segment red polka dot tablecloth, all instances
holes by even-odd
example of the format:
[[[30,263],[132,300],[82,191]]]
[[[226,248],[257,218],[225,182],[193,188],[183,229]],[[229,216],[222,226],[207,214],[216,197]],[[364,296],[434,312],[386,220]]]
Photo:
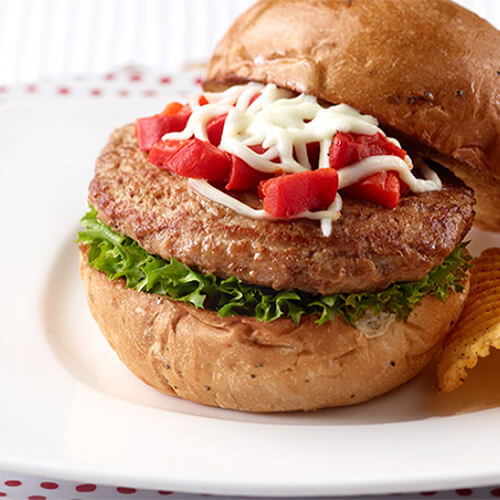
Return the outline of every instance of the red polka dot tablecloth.
[[[202,72],[198,71],[183,72],[175,75],[163,74],[159,75],[133,67],[93,77],[82,77],[68,82],[40,82],[14,86],[0,85],[0,104],[11,101],[54,98],[66,99],[71,97],[100,99],[105,98],[156,98],[161,101],[162,95],[169,95],[174,90],[177,95],[188,98],[200,88]],[[167,484],[163,490],[136,489],[127,484],[109,485],[94,484],[83,478],[77,478],[73,481],[63,480],[53,477],[37,477],[14,472],[0,472],[0,498],[37,500],[76,499],[90,499],[97,500],[129,498],[139,500],[167,498],[189,500],[201,500],[206,497],[219,498],[207,492],[199,495],[170,491]],[[404,499],[413,499],[430,497],[438,499],[467,498],[475,499],[500,498],[500,477],[499,484],[484,488],[467,488],[444,491],[426,491],[414,493],[401,493],[395,492],[385,495],[348,497],[353,499],[366,498],[378,499],[398,497]]]
[[[198,71],[185,71],[174,75],[164,74],[156,74],[134,67],[120,70],[92,77],[86,77],[82,76],[66,82],[36,82],[13,86],[0,85],[0,101],[33,98],[67,97],[120,98],[155,98],[159,97],[175,87],[176,91],[180,89],[188,96],[200,86],[202,73]]]
[[[247,498],[249,497],[221,497],[213,496],[208,493],[199,495],[189,494],[167,490],[154,490],[138,489],[126,486],[106,486],[83,481],[65,481],[5,472],[0,472],[0,498],[35,500],[108,500],[116,499],[147,500],[167,498],[174,500],[204,500],[208,497],[215,499]],[[431,498],[438,499],[457,499],[464,498],[477,499],[500,498],[500,487],[489,487],[491,488],[462,489],[447,491],[429,491],[405,494],[395,493],[379,496],[364,496],[348,497],[353,500],[358,500],[362,498],[381,499],[401,498],[403,500]],[[331,497],[338,499],[346,497]]]

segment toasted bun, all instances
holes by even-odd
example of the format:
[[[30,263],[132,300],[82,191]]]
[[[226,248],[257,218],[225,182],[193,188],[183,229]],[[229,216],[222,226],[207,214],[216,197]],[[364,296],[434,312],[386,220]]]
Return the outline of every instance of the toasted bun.
[[[289,318],[266,323],[244,316],[221,318],[214,312],[196,309],[192,306],[160,296],[127,289],[123,280],[109,281],[105,274],[90,267],[85,248],[80,248],[80,272],[85,285],[89,307],[98,325],[113,349],[133,373],[145,382],[162,392],[207,405],[256,412],[308,410],[359,403],[380,395],[402,384],[420,372],[432,358],[444,336],[460,314],[467,291],[455,293],[444,303],[434,297],[426,297],[406,322],[392,322],[384,335],[369,339],[340,319],[318,326],[308,317],[296,327]]]
[[[500,32],[476,15],[448,0],[262,0],[240,17],[219,44],[209,64],[205,86],[209,90],[235,83],[252,80],[272,83],[295,91],[308,93],[333,103],[346,103],[365,113],[376,116],[388,132],[415,144],[427,155],[441,162],[475,190],[478,200],[476,224],[487,229],[500,231]]]

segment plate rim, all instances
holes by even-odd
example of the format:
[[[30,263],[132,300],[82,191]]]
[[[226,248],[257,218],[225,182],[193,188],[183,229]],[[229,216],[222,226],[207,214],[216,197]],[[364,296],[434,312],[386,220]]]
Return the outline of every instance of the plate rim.
[[[419,480],[415,483],[408,477],[395,482],[395,478],[382,478],[377,482],[360,482],[356,484],[348,484],[339,480],[312,485],[304,481],[293,484],[278,483],[272,484],[255,484],[250,476],[246,484],[232,484],[229,478],[225,483],[218,480],[209,482],[194,478],[188,482],[170,477],[168,488],[179,492],[220,494],[224,495],[283,496],[295,497],[300,496],[375,494],[421,491],[428,489],[455,489],[463,487],[474,487],[489,486],[500,480],[500,456],[498,462],[481,474],[464,477],[463,471],[458,471],[456,476],[449,474],[441,479]],[[78,466],[72,463],[68,465],[64,464],[65,457],[60,455],[60,462],[44,462],[5,455],[4,450],[0,445],[0,468],[7,471],[50,476],[72,480],[83,477],[101,484],[114,484],[126,482],[129,486],[152,489],[165,489],[165,479],[158,477],[122,477],[119,470],[110,470],[106,471],[82,463]],[[500,414],[500,408],[493,408],[470,414],[435,418],[444,423],[459,419],[463,421],[468,418],[472,420],[483,419],[484,415],[491,414],[486,420],[492,419]],[[397,426],[417,427],[423,423],[432,425],[431,419],[396,423],[366,424],[366,427]],[[99,103],[103,107],[119,104],[123,107],[123,100],[103,98]],[[67,108],[73,102],[84,103],[96,101],[92,99],[76,99],[68,98],[64,101]],[[43,107],[59,99],[50,99],[39,103],[29,102],[29,109],[39,106]],[[63,368],[69,380],[63,381],[69,385],[82,383],[74,380],[72,374]],[[325,427],[331,427],[326,424],[316,424],[302,427],[312,427],[320,431]],[[3,107],[4,111],[18,109],[17,103],[12,103]],[[230,421],[234,425],[256,425],[256,423]],[[183,415],[200,421],[211,417]],[[64,244],[67,234],[62,227],[61,232],[62,239],[59,243]],[[39,276],[40,282],[43,289],[44,277]],[[99,392],[94,388],[88,386],[86,390]],[[342,425],[341,430],[346,431],[350,426]],[[0,412],[0,429],[2,426],[2,417]],[[48,261],[48,267],[52,266],[52,261]],[[149,408],[154,411],[168,411]],[[128,400],[126,404],[135,405]],[[499,421],[498,430],[500,433],[500,418]],[[136,99],[141,102],[147,99]],[[0,365],[0,376],[3,371]],[[75,200],[80,205],[81,200]],[[267,425],[259,422],[257,425]],[[21,104],[26,108],[26,103]]]

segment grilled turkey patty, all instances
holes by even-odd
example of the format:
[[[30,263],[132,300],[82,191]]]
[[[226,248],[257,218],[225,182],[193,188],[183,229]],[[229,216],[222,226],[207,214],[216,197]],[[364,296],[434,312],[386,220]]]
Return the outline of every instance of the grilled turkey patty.
[[[205,199],[188,188],[187,179],[168,172],[148,163],[146,154],[138,149],[133,124],[115,131],[97,161],[94,177],[89,187],[89,200],[97,209],[99,219],[117,231],[135,240],[147,251],[165,258],[173,257],[204,272],[224,277],[235,276],[248,283],[263,285],[279,289],[293,288],[320,294],[340,292],[377,291],[393,282],[418,280],[443,261],[466,235],[472,224],[474,199],[473,192],[458,181],[450,181],[441,191],[406,195],[395,209],[390,210],[371,203],[344,198],[342,216],[334,225],[330,238],[323,237],[318,221],[300,220],[289,222],[256,221],[239,215],[223,206]],[[247,201],[256,204],[256,198]]]

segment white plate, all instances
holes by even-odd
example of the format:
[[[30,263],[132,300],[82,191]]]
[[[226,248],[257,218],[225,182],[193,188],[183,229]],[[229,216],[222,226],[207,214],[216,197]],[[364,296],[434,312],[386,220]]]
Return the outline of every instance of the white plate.
[[[256,415],[210,408],[163,396],[133,377],[119,362],[98,331],[88,311],[78,273],[74,240],[79,220],[86,208],[86,193],[96,155],[112,128],[160,109],[166,101],[149,100],[137,101],[112,100],[35,102],[4,105],[0,116],[0,172],[2,228],[1,261],[2,265],[0,361],[0,468],[47,476],[191,492],[258,495],[320,495],[374,493],[486,485],[500,481],[500,418],[500,356],[484,361],[463,389],[447,397],[436,394],[433,367],[396,392],[361,406],[306,414]],[[471,247],[475,253],[482,247],[500,244],[499,236],[475,231]],[[486,385],[484,376],[489,374],[490,386]]]

